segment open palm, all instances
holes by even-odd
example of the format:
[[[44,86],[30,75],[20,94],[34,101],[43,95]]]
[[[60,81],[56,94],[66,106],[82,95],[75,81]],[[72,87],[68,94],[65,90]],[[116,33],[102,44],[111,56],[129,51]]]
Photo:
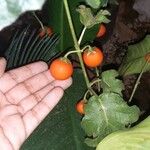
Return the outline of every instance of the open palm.
[[[63,96],[64,90],[70,86],[72,81],[71,79],[61,81],[55,80],[50,74],[48,70],[48,66],[43,62],[38,62],[34,63],[15,69],[9,71],[4,73],[6,62],[4,58],[1,58],[0,61],[0,150],[18,150],[22,144],[25,140],[39,124],[53,108],[61,98]]]

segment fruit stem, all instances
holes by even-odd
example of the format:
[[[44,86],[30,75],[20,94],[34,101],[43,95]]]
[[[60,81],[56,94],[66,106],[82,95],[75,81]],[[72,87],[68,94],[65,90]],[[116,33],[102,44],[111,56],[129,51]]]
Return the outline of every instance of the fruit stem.
[[[35,18],[36,18],[40,25],[43,30],[44,30],[44,28],[43,24],[37,16],[34,11],[32,12]]]
[[[87,87],[93,95],[97,95],[93,90],[92,88],[91,90],[89,79],[87,75],[86,71],[82,58],[82,52],[80,48],[80,45],[79,44],[81,42],[83,36],[86,29],[84,28],[83,32],[81,34],[79,43],[78,42],[77,39],[74,28],[72,20],[70,13],[68,2],[67,0],[63,0],[67,16],[67,17],[69,24],[69,25],[71,32],[74,44],[74,46],[77,51],[77,53],[80,63],[83,73]]]
[[[95,80],[90,83],[90,86],[92,86],[96,83],[100,83],[101,82],[101,78],[100,80],[99,78]]]
[[[88,89],[84,95],[83,99],[86,101],[87,101],[87,97],[86,99],[88,93],[90,93],[90,91]]]
[[[85,25],[84,27],[79,38],[78,43],[80,45],[84,35],[86,30],[86,29]]]
[[[81,52],[79,51],[83,52],[83,50],[74,50],[67,52],[64,56],[66,59],[68,56],[68,55],[79,52]]]
[[[81,51],[83,51],[88,48],[91,52],[92,51],[92,47],[89,45],[87,45],[83,47]]]
[[[144,72],[146,67],[147,67],[148,64],[147,60],[146,62],[142,68],[141,72],[138,77],[137,79],[134,87],[131,95],[129,100],[129,104],[131,102],[137,88],[140,82],[140,80]]]

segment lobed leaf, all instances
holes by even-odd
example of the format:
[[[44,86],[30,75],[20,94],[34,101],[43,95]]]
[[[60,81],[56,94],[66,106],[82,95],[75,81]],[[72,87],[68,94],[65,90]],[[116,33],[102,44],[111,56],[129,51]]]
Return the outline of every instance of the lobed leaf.
[[[111,21],[106,17],[111,15],[109,11],[105,10],[102,10],[98,11],[96,15],[93,15],[93,13],[91,9],[92,8],[89,8],[84,5],[80,5],[77,10],[79,12],[80,16],[80,22],[87,28],[92,28],[94,25],[104,23],[108,23]]]
[[[80,5],[77,10],[79,12],[80,16],[80,21],[86,28],[90,28],[94,26],[95,24],[95,19],[91,10],[91,9],[83,5]]]
[[[106,17],[111,15],[109,11],[105,10],[100,10],[95,17],[96,24],[97,22],[98,24],[101,23],[108,23],[111,21]]]
[[[82,120],[81,124],[83,128],[88,136],[88,143],[86,139],[86,143],[90,146],[95,146],[99,143],[96,142],[100,141],[109,134],[116,131],[120,130],[124,130],[128,125],[133,123],[137,121],[138,120],[140,111],[138,107],[136,106],[128,106],[121,96],[115,93],[104,93],[99,96],[98,97],[94,96],[91,97],[88,102],[85,106],[85,115]]]
[[[122,90],[124,90],[124,86],[121,80],[120,80],[116,78],[117,76],[118,78],[119,74],[116,70],[109,70],[102,73],[102,78],[101,85],[104,93],[105,92],[112,92],[122,95]]]

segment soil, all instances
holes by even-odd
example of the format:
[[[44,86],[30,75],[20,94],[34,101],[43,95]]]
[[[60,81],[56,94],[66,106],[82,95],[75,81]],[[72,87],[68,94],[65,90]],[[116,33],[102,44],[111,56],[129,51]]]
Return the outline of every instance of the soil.
[[[111,18],[112,22],[106,26],[108,30],[106,37],[103,39],[96,39],[94,44],[101,45],[104,50],[105,60],[104,65],[104,69],[109,68],[113,68],[117,69],[120,65],[127,51],[129,45],[137,42],[144,38],[146,34],[150,33],[150,1],[148,0],[119,0],[119,5],[117,6],[108,6],[111,8],[109,8],[112,14]],[[26,13],[19,17],[19,18],[14,24],[0,32],[0,54],[2,57],[9,44],[11,39],[11,35],[14,33],[16,28],[28,25],[28,22],[34,26],[32,27],[39,28],[39,24],[35,19],[30,13]],[[135,94],[133,103],[137,104],[140,108],[142,112],[146,113],[146,115],[150,115],[150,73],[148,72],[143,74],[140,84]],[[137,78],[137,75],[133,75],[131,76],[127,76],[123,78],[124,84],[125,84],[125,88],[124,95],[126,100],[128,100],[130,96],[135,82]],[[46,20],[41,19],[47,17],[44,17],[44,9],[43,12],[37,12],[37,14],[45,25],[46,25]]]

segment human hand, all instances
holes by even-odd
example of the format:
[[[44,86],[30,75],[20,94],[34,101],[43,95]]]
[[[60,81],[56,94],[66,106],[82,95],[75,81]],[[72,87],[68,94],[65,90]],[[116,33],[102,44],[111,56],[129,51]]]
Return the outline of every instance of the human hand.
[[[0,58],[0,150],[18,150],[22,144],[25,140],[33,131],[40,123],[53,108],[58,102],[62,97],[65,89],[71,85],[72,81],[71,79],[61,81],[55,80],[50,74],[48,70],[48,66],[43,62],[38,62],[34,63],[15,69],[9,71],[4,73],[6,65],[6,61],[4,58]]]

